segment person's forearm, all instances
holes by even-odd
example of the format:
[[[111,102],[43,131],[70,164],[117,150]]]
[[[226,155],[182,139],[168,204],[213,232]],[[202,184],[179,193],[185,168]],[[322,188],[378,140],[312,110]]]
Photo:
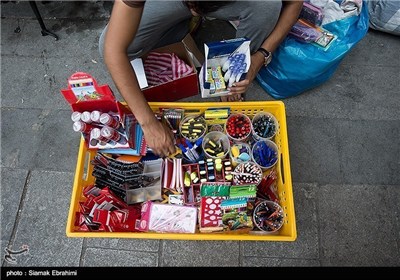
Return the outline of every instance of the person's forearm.
[[[150,123],[155,121],[154,114],[150,108],[140,89],[134,72],[131,66],[127,53],[127,48],[134,38],[136,34],[140,21],[143,10],[143,7],[135,8],[129,7],[123,2],[119,0],[115,2],[105,38],[104,53],[104,60],[118,90],[139,122],[143,127]]]
[[[297,20],[303,5],[303,1],[296,0],[294,1],[283,1],[282,4],[283,5],[280,16],[276,25],[274,29],[268,37],[263,43],[261,47],[262,47],[272,52],[274,52],[287,35]]]
[[[153,113],[141,91],[138,84],[136,76],[132,69],[129,59],[125,53],[115,53],[110,54],[105,51],[104,56],[105,62],[108,68],[113,80],[119,91],[140,124],[144,127],[150,123],[156,120]]]
[[[292,1],[283,1],[282,4],[283,6],[277,23],[274,29],[271,33],[265,40],[262,44],[261,47],[271,52],[274,52],[280,44],[285,38],[297,20],[303,5],[303,1],[297,0]],[[260,69],[263,64],[264,58],[261,53],[257,53],[257,56],[254,62],[257,66],[258,70]]]

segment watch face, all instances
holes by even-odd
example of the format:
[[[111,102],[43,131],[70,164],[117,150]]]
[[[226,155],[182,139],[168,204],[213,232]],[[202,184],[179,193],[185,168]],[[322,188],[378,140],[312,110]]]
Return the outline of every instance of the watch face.
[[[264,56],[264,63],[265,67],[267,65],[271,62],[272,56],[271,52],[268,51],[263,48],[260,48],[259,50]]]
[[[263,64],[267,65],[271,62],[272,58],[272,57],[271,53],[268,57],[265,57],[265,63]]]

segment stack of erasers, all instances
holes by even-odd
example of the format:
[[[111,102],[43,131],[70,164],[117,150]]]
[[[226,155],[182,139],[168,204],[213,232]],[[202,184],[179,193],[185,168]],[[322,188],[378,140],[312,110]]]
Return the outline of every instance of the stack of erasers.
[[[219,66],[215,67],[212,67],[207,70],[208,72],[208,76],[207,74],[208,80],[207,80],[210,84],[210,91],[214,92],[214,93],[222,91],[226,89],[226,85],[224,81],[224,78],[222,74],[221,67]]]
[[[206,133],[206,130],[207,126],[205,120],[202,116],[187,116],[180,124],[180,131],[182,136],[190,141],[195,141],[201,137]]]

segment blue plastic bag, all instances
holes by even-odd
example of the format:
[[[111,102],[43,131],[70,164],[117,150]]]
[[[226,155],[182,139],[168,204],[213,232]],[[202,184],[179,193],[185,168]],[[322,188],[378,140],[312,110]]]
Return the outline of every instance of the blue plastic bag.
[[[364,0],[362,10],[359,16],[354,16],[330,23],[323,26],[323,28],[337,35],[337,39],[331,43],[330,47],[326,50],[310,44],[302,43],[289,36],[285,39],[275,52],[271,63],[266,67],[262,67],[257,76],[257,79],[263,89],[267,91],[271,96],[277,99],[285,98],[297,95],[307,90],[317,86],[328,80],[336,70],[339,64],[345,56],[366,34],[368,30],[369,22],[367,5]]]

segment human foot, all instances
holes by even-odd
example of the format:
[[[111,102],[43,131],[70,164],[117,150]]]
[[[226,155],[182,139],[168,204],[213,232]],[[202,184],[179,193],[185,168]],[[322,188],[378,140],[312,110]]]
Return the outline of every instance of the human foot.
[[[237,102],[242,101],[244,100],[242,96],[243,95],[237,94],[236,95],[232,95],[222,96],[220,98],[221,102]]]

